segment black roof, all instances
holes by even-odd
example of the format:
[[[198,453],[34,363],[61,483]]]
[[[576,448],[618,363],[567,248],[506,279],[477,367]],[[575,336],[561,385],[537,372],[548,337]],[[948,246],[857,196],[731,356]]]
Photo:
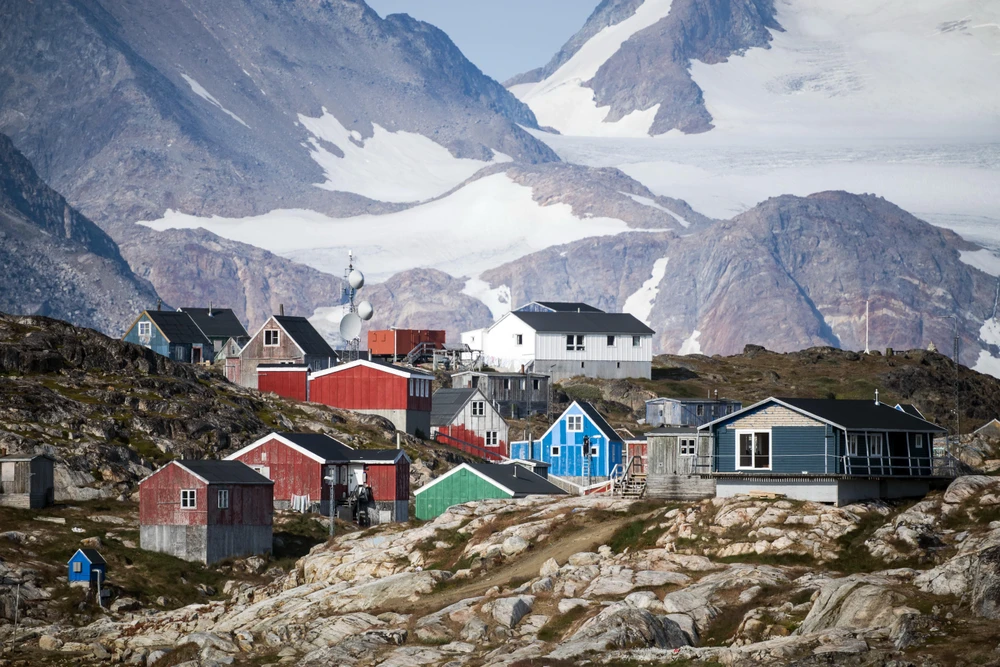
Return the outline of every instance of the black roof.
[[[279,432],[278,435],[292,442],[298,446],[328,461],[350,461],[356,453],[354,449],[330,436],[325,434],[286,432]]]
[[[91,562],[89,563],[96,565],[107,565],[106,561],[96,549],[90,548],[82,548],[77,551],[84,553],[82,554]]]
[[[479,464],[467,463],[468,467],[512,491],[516,495],[557,495],[567,493],[542,477],[522,466],[514,464],[495,464],[485,463]]]
[[[620,436],[611,426],[599,412],[591,403],[584,401],[577,401],[577,403],[594,423],[597,428],[606,434],[609,438],[613,438],[617,440],[621,440]]]
[[[146,314],[153,321],[169,342],[176,344],[195,344],[210,345],[211,342],[193,320],[190,315],[184,312],[152,310],[146,310]]]
[[[238,484],[273,484],[273,482],[255,471],[241,461],[229,460],[176,460],[178,464],[204,479],[211,484],[217,483]]]
[[[430,421],[431,426],[443,426],[451,423],[467,402],[478,390],[471,388],[442,388],[433,393],[432,400],[432,407]]]
[[[901,403],[895,408],[914,416],[923,419],[923,417],[919,410],[912,404],[905,403]]]
[[[324,357],[333,357],[338,356],[327,342],[316,330],[305,317],[274,315],[274,319],[287,333],[302,350],[305,355]]]
[[[521,307],[523,308],[535,304],[556,312],[595,312],[600,313],[604,311],[583,302],[536,301],[534,301]]]
[[[187,313],[206,336],[212,339],[248,338],[249,334],[232,309],[206,308],[180,308],[181,311]]]
[[[389,449],[367,450],[364,449],[360,450],[355,450],[351,456],[351,461],[385,461],[389,462],[393,461],[403,453],[403,450],[393,449]]]
[[[591,333],[606,334],[654,334],[653,330],[632,315],[625,313],[583,312],[524,312],[514,311],[513,315],[519,318],[536,331],[581,334]]]
[[[850,430],[861,430],[865,429],[894,431],[945,432],[943,428],[890,406],[870,400],[807,399],[797,398],[777,398],[777,400]]]

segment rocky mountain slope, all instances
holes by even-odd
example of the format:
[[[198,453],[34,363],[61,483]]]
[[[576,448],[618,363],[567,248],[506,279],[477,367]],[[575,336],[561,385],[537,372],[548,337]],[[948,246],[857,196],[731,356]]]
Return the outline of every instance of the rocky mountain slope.
[[[45,184],[26,159],[5,135],[0,134],[0,281],[0,310],[70,319],[81,325],[109,331],[118,331],[129,323],[137,311],[156,303],[157,294],[149,282],[136,276],[122,257],[115,242],[96,225],[77,211],[60,195]]]
[[[314,548],[287,577],[268,585],[232,582],[228,598],[166,612],[121,610],[83,627],[42,620],[29,628],[17,656],[36,659],[78,656],[86,664],[108,657],[140,665],[162,660],[195,664],[278,661],[299,665],[478,665],[528,667],[577,664],[806,665],[853,664],[871,667],[994,664],[999,529],[990,522],[1000,487],[994,477],[963,477],[917,504],[860,503],[838,508],[809,503],[739,497],[690,503],[634,502],[608,498],[530,499],[460,504],[422,527],[381,526],[367,533],[346,535]]]

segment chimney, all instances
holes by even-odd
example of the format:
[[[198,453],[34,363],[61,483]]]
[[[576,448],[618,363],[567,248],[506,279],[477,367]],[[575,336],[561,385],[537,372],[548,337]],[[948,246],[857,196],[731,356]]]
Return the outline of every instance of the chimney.
[[[284,316],[284,309],[283,304],[279,304],[279,316]]]
[[[879,405],[878,389],[875,389],[875,404],[876,406]]]
[[[208,316],[210,317],[214,317],[213,310],[213,305],[211,301],[210,300],[210,304],[208,312]]]
[[[517,472],[519,465],[515,463],[511,464],[513,469],[513,477],[517,478],[518,477]]]
[[[396,438],[396,446],[397,450],[401,449],[401,434],[397,431]]]
[[[162,300],[158,299],[157,306],[157,311],[161,311],[162,307]]]

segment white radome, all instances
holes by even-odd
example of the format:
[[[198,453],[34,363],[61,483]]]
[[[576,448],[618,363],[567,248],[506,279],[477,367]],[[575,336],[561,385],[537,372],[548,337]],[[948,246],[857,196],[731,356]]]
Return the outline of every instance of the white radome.
[[[339,329],[342,338],[346,341],[351,341],[358,337],[361,331],[362,325],[362,321],[356,313],[349,313],[341,320]]]
[[[362,288],[365,282],[364,275],[360,271],[355,269],[351,271],[348,277],[348,281],[351,287],[356,290]]]
[[[373,305],[367,301],[361,301],[357,307],[357,313],[361,320],[366,321],[370,320],[374,313]]]

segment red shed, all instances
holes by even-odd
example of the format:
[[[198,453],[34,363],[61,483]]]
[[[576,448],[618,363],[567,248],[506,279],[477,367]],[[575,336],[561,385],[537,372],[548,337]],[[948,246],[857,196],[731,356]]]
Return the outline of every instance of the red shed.
[[[326,479],[332,477],[337,480],[334,489],[336,504],[351,507],[363,522],[372,524],[408,520],[409,480],[409,459],[402,450],[357,450],[325,434],[280,432],[271,434],[230,455],[226,459],[240,461],[274,481],[274,506],[278,509],[317,509],[325,514],[329,513],[330,487]]]
[[[397,429],[411,434],[426,437],[430,434],[431,399],[433,375],[390,364],[366,360],[358,360],[312,374],[309,384],[309,395],[312,402],[363,413],[380,415],[390,419]]]
[[[267,553],[272,549],[273,482],[239,461],[193,460],[179,460],[171,462],[140,482],[140,544],[143,549],[168,553],[183,559],[208,564],[227,558]]]
[[[300,364],[258,364],[257,369],[257,386],[260,391],[273,393],[285,398],[302,402],[308,401],[308,386],[309,366]]]
[[[446,339],[446,334],[444,330],[391,329],[389,330],[372,330],[368,332],[368,348],[373,357],[395,358],[404,357],[424,342],[435,349],[443,349]]]

